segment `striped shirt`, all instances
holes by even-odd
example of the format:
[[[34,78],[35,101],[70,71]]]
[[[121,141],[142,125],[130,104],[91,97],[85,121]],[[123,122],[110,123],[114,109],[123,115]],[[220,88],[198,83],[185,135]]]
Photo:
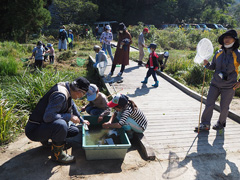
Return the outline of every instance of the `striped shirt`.
[[[136,107],[134,111],[132,107],[131,108],[131,104],[128,104],[126,108],[123,111],[121,115],[121,119],[120,119],[119,123],[121,126],[126,125],[126,121],[128,118],[129,117],[136,121],[137,124],[141,127],[142,127],[143,130],[145,130],[147,126],[147,120],[145,116],[141,110],[137,108]]]

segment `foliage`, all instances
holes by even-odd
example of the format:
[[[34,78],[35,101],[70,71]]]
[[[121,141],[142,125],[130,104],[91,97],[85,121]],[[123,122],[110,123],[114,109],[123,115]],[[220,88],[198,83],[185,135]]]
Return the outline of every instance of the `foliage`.
[[[0,42],[0,75],[16,75],[19,69],[21,69],[20,66],[20,62],[16,60],[18,59],[24,55],[26,53],[30,50],[27,48],[31,46],[21,46],[20,44],[14,42],[10,42],[4,41],[6,42]]]
[[[228,13],[228,7],[236,1],[232,0],[210,0],[212,1],[204,0],[163,0],[159,1],[147,0],[122,0],[118,1],[102,0],[91,0],[99,6],[100,19],[105,20],[113,20],[122,21],[128,24],[136,24],[136,22],[141,21],[145,22],[147,24],[153,24],[157,26],[166,23],[170,24],[173,23],[180,23],[184,22],[189,23],[197,23],[201,22],[212,23],[224,23],[224,25],[229,24],[235,27],[236,23],[233,20]]]
[[[92,23],[96,21],[99,15],[98,12],[98,6],[90,1],[76,0],[55,0],[54,2],[57,8],[58,13],[63,22],[63,24],[72,23],[80,24],[83,23]]]
[[[49,25],[51,21],[51,18],[50,13],[47,9],[43,8],[44,2],[43,4],[43,0],[33,0],[15,1],[11,1],[3,0],[0,4],[1,18],[0,23],[1,21],[2,27],[1,25],[0,37],[5,40],[13,40],[13,39],[21,42],[25,42],[26,41],[29,34],[36,32],[40,32],[40,29],[45,25]]]
[[[14,105],[8,108],[8,102],[6,100],[2,99],[0,101],[0,145],[7,142],[11,137],[14,133],[16,126],[15,122],[16,116],[17,113],[13,111]]]
[[[174,49],[188,49],[195,50],[198,42],[203,38],[207,38],[211,40],[214,46],[217,47],[218,45],[218,37],[224,32],[226,31],[222,30],[203,31],[205,32],[193,29],[186,30],[177,28],[169,28],[162,30],[156,29],[154,25],[149,27],[149,32],[145,37],[145,44],[149,44],[153,42],[157,44],[158,46],[157,50],[158,49],[163,49],[167,50]],[[134,46],[138,46],[138,36],[145,26],[144,27],[143,23],[139,23],[139,25],[137,26],[129,26],[128,29],[131,34],[133,37],[133,44]]]
[[[206,71],[205,74],[205,80],[206,82],[210,82],[211,79],[213,74],[213,71],[205,70],[203,69],[205,68],[197,64],[195,64],[191,67],[189,67],[187,72],[184,77],[185,80],[188,85],[197,86],[197,85],[201,85],[203,82],[204,75],[204,71]]]

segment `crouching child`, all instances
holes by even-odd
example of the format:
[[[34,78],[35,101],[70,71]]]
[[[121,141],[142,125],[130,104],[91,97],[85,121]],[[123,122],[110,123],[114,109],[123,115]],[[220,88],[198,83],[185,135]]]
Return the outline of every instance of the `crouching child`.
[[[104,51],[102,50],[101,50],[100,46],[96,45],[94,46],[94,50],[96,53],[96,62],[93,66],[94,68],[98,68],[99,69],[99,73],[101,77],[103,77],[108,63],[107,61],[107,57]]]
[[[108,122],[106,122],[101,126],[104,128],[123,128],[127,133],[130,140],[133,136],[133,132],[139,133],[143,133],[146,129],[148,122],[145,115],[143,113],[136,105],[136,104],[125,95],[121,94],[117,94],[108,104],[108,106],[114,109],[115,111]],[[113,122],[117,117],[118,122],[114,123]]]
[[[98,123],[100,123],[103,119],[106,116],[110,114],[110,109],[107,104],[108,102],[107,98],[104,93],[99,92],[99,91],[98,87],[94,84],[90,84],[89,89],[87,93],[87,99],[89,102],[90,103],[83,107],[82,106],[81,112],[87,111],[86,112],[89,114],[93,116],[99,116],[98,119]]]

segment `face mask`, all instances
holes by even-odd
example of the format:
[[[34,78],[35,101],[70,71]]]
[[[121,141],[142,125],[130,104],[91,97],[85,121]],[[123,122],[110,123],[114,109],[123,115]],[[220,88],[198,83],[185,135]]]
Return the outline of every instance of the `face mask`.
[[[224,44],[225,49],[226,48],[231,48],[234,44],[235,42],[232,43],[228,45],[226,45]]]
[[[119,33],[123,33],[123,30],[120,30]]]
[[[152,51],[149,47],[148,49],[148,52],[151,53],[152,53]]]

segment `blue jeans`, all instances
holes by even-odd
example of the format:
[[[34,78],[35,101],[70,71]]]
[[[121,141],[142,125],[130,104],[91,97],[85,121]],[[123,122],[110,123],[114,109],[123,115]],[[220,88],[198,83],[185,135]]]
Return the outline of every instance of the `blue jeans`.
[[[108,53],[113,63],[113,58],[114,60],[111,49],[111,45],[103,44],[103,48],[105,49],[105,52],[108,51]]]
[[[96,107],[88,106],[86,108],[86,112],[91,115],[93,116],[97,116],[101,115],[101,113],[105,110]]]
[[[50,139],[55,142],[63,142],[67,139],[66,138],[75,136],[79,133],[79,129],[74,125],[73,124],[69,127],[67,122],[66,121],[62,119],[59,119],[50,123],[45,123],[37,124],[29,122],[27,124],[25,128],[25,133],[28,138],[33,141],[40,141],[38,142],[46,141]]]
[[[141,128],[143,127],[141,127],[137,124],[135,120],[129,117],[128,117],[126,121],[126,125],[123,125],[122,127],[125,131],[129,131],[132,130],[137,133],[142,133],[145,131]],[[118,120],[120,120],[121,116],[121,112],[118,112],[117,117]]]

